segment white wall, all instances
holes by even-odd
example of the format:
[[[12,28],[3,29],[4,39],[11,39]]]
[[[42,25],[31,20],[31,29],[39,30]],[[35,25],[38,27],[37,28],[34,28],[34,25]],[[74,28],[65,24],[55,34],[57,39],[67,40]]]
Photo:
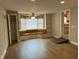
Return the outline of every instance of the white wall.
[[[52,37],[52,14],[50,13],[48,14],[46,14],[46,25],[47,33],[42,35],[42,37]]]
[[[57,12],[53,14],[52,17],[52,33],[54,37],[58,38],[62,36],[62,31],[61,24],[62,26],[61,19],[61,12]]]
[[[71,13],[70,16],[71,14],[70,25],[70,41],[74,44],[78,44],[78,7],[76,7],[78,6],[74,7],[70,9]]]
[[[8,40],[7,27],[7,21],[5,17],[6,13],[4,8],[0,7],[0,59],[2,59],[4,54],[5,54],[6,50],[8,46]]]

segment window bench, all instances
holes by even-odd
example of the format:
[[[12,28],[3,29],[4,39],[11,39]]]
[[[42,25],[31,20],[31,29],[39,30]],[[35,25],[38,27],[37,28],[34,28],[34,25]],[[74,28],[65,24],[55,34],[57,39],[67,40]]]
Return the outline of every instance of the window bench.
[[[43,34],[47,33],[47,29],[38,29],[40,30],[36,29],[35,30],[31,30],[19,31],[20,32],[20,36],[24,36],[31,35],[42,34]]]

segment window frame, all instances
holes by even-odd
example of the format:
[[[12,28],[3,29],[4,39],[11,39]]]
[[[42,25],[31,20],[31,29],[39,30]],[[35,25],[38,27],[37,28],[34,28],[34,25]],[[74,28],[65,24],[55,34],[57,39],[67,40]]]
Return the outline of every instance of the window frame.
[[[38,32],[42,33],[46,33],[47,32],[46,23],[46,14],[42,14],[44,23],[43,24],[45,28],[43,29],[33,29],[21,31],[18,31],[22,34],[27,33],[40,33]],[[21,15],[22,16],[21,14],[19,20],[20,19],[22,18]],[[20,22],[19,25],[20,27]]]

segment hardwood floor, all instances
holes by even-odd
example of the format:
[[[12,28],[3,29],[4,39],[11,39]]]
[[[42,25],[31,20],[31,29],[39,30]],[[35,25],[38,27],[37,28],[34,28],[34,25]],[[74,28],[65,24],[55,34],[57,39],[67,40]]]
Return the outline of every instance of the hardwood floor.
[[[69,43],[58,44],[54,44],[51,40],[50,38],[50,40],[46,39],[31,39],[33,40],[29,40],[22,42],[21,42],[9,48],[4,59],[77,59],[77,54],[78,50],[77,52],[77,46],[73,45]]]

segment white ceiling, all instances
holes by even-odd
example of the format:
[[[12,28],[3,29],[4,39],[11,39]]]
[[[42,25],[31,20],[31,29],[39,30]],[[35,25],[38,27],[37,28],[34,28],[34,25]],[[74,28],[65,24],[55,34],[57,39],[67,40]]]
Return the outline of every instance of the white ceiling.
[[[31,0],[0,0],[0,4],[6,8],[7,9],[8,9],[20,12],[32,12],[32,8],[35,12],[40,13],[49,13],[54,12],[65,9],[71,8],[75,6],[77,6],[78,3],[77,2],[79,1],[75,0],[64,0],[66,2],[63,4],[59,4],[61,3],[59,2],[63,0],[37,0],[35,2],[31,2]]]

